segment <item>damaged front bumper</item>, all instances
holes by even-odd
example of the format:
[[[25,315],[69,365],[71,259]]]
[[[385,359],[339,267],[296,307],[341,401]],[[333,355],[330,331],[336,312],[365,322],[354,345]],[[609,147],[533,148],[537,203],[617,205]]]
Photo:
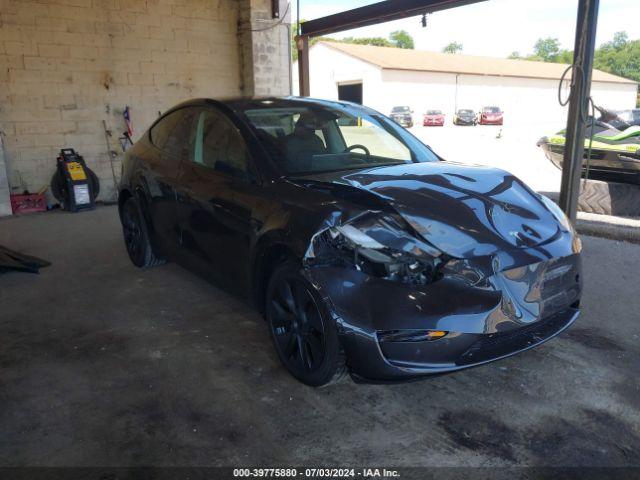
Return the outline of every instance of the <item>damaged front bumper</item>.
[[[479,365],[515,354],[536,346],[554,337],[574,322],[578,316],[581,290],[581,263],[579,253],[567,252],[559,245],[548,245],[545,249],[535,248],[494,255],[490,260],[494,273],[473,286],[459,276],[447,276],[429,285],[412,285],[374,277],[353,269],[327,265],[307,266],[305,271],[309,279],[321,293],[337,323],[350,370],[356,380],[387,382],[450,372]],[[398,333],[416,333],[434,331],[446,333],[435,340],[415,340],[419,334],[407,341],[397,341]],[[464,261],[473,265],[474,260]]]

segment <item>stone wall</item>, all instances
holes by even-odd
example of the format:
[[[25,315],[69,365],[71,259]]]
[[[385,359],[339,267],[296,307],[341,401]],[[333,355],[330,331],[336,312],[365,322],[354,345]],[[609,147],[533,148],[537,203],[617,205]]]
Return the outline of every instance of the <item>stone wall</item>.
[[[281,20],[273,20],[272,13],[271,0],[243,0],[240,17],[240,33],[243,39],[241,42],[243,46],[242,53],[243,71],[247,73],[243,79],[243,87],[248,94],[255,96],[279,96],[291,94],[290,25],[291,13],[286,0],[280,0],[280,6]]]

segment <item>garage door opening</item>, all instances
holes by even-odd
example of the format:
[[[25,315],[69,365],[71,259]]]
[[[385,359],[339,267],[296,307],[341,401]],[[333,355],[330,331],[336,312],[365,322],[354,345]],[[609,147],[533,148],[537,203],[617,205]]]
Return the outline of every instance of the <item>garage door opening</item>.
[[[358,83],[338,85],[338,96],[339,100],[347,101],[359,104],[363,104],[363,83]]]

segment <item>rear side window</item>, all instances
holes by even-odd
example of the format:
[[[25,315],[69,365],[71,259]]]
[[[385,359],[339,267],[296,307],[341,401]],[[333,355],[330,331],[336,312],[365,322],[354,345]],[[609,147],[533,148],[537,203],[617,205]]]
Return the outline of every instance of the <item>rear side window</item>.
[[[194,112],[194,108],[183,108],[167,115],[152,127],[150,134],[152,143],[158,148],[173,156],[178,156],[185,151],[188,146],[189,138]]]
[[[181,117],[183,113],[182,111],[176,111],[167,115],[156,123],[152,128],[150,132],[151,141],[156,148],[162,149],[169,135],[177,122]]]
[[[170,157],[179,158],[187,157],[189,150],[189,143],[192,130],[193,121],[196,111],[192,108],[181,109],[181,117],[176,121],[174,126],[167,138],[162,149],[164,154]]]

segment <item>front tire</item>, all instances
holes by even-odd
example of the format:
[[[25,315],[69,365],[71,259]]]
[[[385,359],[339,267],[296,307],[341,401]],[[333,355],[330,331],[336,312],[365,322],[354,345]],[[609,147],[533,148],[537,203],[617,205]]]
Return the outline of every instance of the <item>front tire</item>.
[[[123,228],[123,234],[128,255],[134,265],[140,268],[147,268],[159,265],[166,262],[155,253],[150,242],[147,226],[145,221],[139,204],[135,198],[131,196],[124,204],[121,211],[121,221]]]
[[[311,283],[301,273],[300,268],[295,262],[286,262],[277,268],[271,277],[267,289],[265,311],[270,333],[279,358],[291,375],[306,385],[317,387],[336,382],[343,376],[346,370],[344,353],[339,341],[335,321],[331,317],[323,301]]]

